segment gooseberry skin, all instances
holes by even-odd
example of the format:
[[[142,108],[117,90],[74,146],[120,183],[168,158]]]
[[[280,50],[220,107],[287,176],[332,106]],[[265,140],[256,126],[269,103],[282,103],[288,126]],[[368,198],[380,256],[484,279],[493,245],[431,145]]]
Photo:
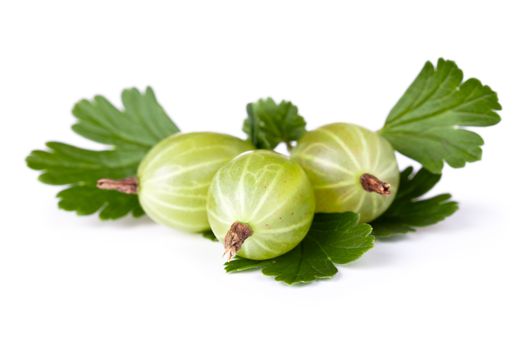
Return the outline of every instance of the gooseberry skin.
[[[238,222],[249,225],[253,233],[245,240],[237,254],[242,257],[255,260],[269,259],[283,254],[294,248],[306,235],[311,225],[315,209],[315,196],[311,185],[303,169],[296,163],[284,156],[271,151],[258,150],[245,153],[235,158],[218,171],[214,178],[210,187],[207,206],[208,212],[208,217],[212,230],[219,241],[223,242],[228,231],[233,223]]]
[[[389,142],[378,134],[367,129],[353,124],[345,123],[336,123],[326,125],[305,134],[298,142],[292,153],[291,158],[299,163],[306,172],[313,186],[316,197],[316,212],[338,212],[351,211],[360,214],[360,222],[370,222],[384,212],[391,204],[396,194],[399,183],[399,171],[394,151]],[[371,174],[390,185],[390,195],[385,195],[366,191],[360,182],[362,174]]]
[[[232,136],[218,133],[204,132],[175,134],[165,139],[152,148],[140,164],[137,175],[138,181],[138,193],[140,204],[148,216],[156,222],[175,228],[193,232],[200,232],[210,229],[206,211],[206,201],[208,189],[213,177],[219,168],[241,153],[254,148],[247,142]]]

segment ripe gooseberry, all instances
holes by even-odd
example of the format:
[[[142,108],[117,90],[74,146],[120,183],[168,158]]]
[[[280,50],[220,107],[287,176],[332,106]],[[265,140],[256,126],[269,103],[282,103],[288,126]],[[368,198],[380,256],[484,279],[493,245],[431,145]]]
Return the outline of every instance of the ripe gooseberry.
[[[291,157],[304,168],[315,190],[317,212],[336,212],[351,211],[360,214],[360,222],[368,222],[374,219],[384,212],[391,204],[397,191],[399,182],[399,171],[393,148],[388,141],[376,133],[357,125],[346,123],[335,123],[326,125],[305,134],[298,142],[297,146],[293,149]]]
[[[100,179],[97,186],[102,189],[112,189],[127,193],[137,193],[142,207],[148,216],[156,222],[172,227],[194,232],[201,232],[209,229],[206,208],[206,201],[208,189],[212,179],[218,169],[239,154],[254,148],[249,143],[232,136],[218,133],[205,132],[177,133],[160,142],[152,148],[141,162],[138,170],[137,177],[121,180]]]
[[[238,156],[221,168],[214,177],[210,187],[207,205],[209,222],[215,235],[225,245],[225,253],[228,259],[237,254],[242,257],[257,260],[269,259],[283,254],[294,248],[304,237],[308,231],[312,222],[315,209],[315,199],[312,187],[304,171],[298,164],[275,152],[262,150],[255,150]]]

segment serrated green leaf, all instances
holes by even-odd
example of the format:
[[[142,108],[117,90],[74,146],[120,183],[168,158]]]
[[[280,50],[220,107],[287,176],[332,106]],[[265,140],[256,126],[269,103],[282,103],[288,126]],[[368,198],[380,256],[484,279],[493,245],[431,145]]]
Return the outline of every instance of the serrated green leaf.
[[[442,194],[426,199],[419,198],[430,191],[441,178],[441,174],[434,174],[422,167],[414,176],[412,167],[408,167],[401,173],[399,189],[395,199],[387,211],[371,223],[374,229],[373,234],[377,237],[387,237],[396,234],[406,233],[415,231],[415,227],[420,227],[432,225],[443,220],[454,213],[458,208],[458,203],[451,200],[451,194]]]
[[[235,259],[227,262],[224,267],[227,272],[238,272],[252,270],[256,269],[261,268],[267,265],[272,264],[275,259],[269,260],[259,260],[261,261],[247,259],[240,257],[236,257]]]
[[[293,250],[277,258],[261,261],[251,260],[238,257],[234,260],[226,263],[224,268],[229,272],[236,272],[262,268],[262,272],[266,275],[272,276],[278,281],[282,281],[288,284],[308,283],[316,280],[329,278],[336,274],[338,270],[334,264],[345,264],[357,259],[373,246],[374,238],[371,234],[372,228],[367,224],[359,224],[359,215],[347,211],[346,213],[320,213],[315,215],[312,226],[304,240]]]
[[[127,89],[122,92],[121,97],[124,109],[120,111],[103,96],[95,96],[93,100],[82,100],[75,104],[72,112],[78,121],[72,127],[75,132],[93,141],[119,148],[131,148],[148,149],[163,139],[179,131],[178,127],[173,123],[157,100],[152,89],[148,87],[142,95],[137,88]]]
[[[434,173],[441,173],[445,161],[453,168],[463,167],[468,162],[473,162],[481,159],[483,140],[479,135],[461,127],[476,126],[488,126],[496,124],[500,121],[500,116],[495,112],[501,109],[497,95],[493,90],[476,79],[469,79],[463,82],[463,73],[453,61],[439,59],[436,68],[428,61],[415,80],[390,112],[383,128],[380,132],[393,146],[399,152],[419,162],[426,168]]]
[[[290,102],[286,101],[282,101],[278,104],[271,98],[261,99],[256,102],[247,105],[247,117],[244,122],[243,130],[248,136],[248,138],[256,148],[273,150],[279,143],[284,142],[289,148],[292,141],[298,140],[306,131],[305,127],[306,123],[303,117],[298,114],[298,108]]]
[[[127,195],[113,191],[101,191],[96,188],[96,181],[101,178],[123,178],[135,175],[140,162],[149,149],[162,139],[180,130],[169,118],[157,101],[152,89],[148,87],[143,94],[136,89],[126,89],[122,94],[123,110],[119,110],[103,97],[97,95],[92,101],[82,100],[73,107],[73,114],[78,120],[73,126],[74,131],[88,139],[110,146],[109,150],[97,151],[89,150],[58,142],[50,142],[46,144],[48,150],[35,150],[25,159],[30,168],[43,172],[38,178],[45,183],[55,185],[70,185],[66,189],[58,193],[59,207],[63,209],[76,212],[80,215],[89,215],[98,212],[101,219],[116,219],[131,213],[135,218],[144,214],[136,196]]]
[[[59,207],[64,210],[75,211],[80,215],[90,215],[100,211],[99,215],[101,219],[114,219],[125,216],[129,213],[135,217],[141,217],[144,213],[138,201],[138,197],[125,194],[118,192],[114,193],[110,191],[102,191],[93,186],[73,186],[59,192],[57,196],[59,199]]]

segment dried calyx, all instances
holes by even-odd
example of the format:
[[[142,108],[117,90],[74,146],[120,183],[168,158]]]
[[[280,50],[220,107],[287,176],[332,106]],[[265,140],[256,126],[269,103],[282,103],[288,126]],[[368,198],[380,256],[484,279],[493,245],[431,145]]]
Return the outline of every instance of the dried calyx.
[[[241,248],[242,245],[247,238],[252,235],[253,232],[248,224],[238,222],[234,222],[231,226],[224,239],[224,244],[225,250],[224,254],[229,262],[237,253]]]
[[[138,189],[138,182],[136,177],[127,178],[118,180],[108,179],[101,179],[97,181],[97,188],[105,190],[115,190],[123,193],[130,194],[136,194]]]
[[[390,184],[382,181],[373,175],[366,173],[360,177],[360,181],[362,186],[365,190],[369,192],[373,192],[377,193],[381,195],[390,195]]]

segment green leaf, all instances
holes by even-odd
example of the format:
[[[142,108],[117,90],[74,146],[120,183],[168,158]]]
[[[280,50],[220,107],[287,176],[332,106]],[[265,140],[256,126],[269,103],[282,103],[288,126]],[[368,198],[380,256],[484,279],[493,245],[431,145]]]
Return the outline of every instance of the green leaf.
[[[75,211],[80,215],[90,215],[95,213],[100,210],[100,219],[115,219],[126,215],[130,213],[135,217],[141,217],[144,213],[138,201],[138,197],[112,191],[102,191],[93,186],[72,186],[58,193],[57,196],[59,199],[59,207],[64,210]]]
[[[278,281],[282,281],[289,284],[307,283],[316,280],[330,278],[338,272],[334,264],[345,264],[357,259],[373,246],[374,238],[371,234],[372,230],[371,226],[367,224],[359,224],[359,215],[351,212],[343,213],[324,213],[316,214],[311,228],[304,240],[293,250],[277,258],[261,261],[250,260],[239,257],[225,264],[226,271],[235,272],[262,268],[262,272],[266,275],[272,276]]]
[[[488,126],[496,124],[500,121],[500,116],[495,112],[501,109],[497,95],[490,87],[483,85],[478,79],[469,79],[463,82],[463,73],[454,62],[440,59],[436,68],[428,61],[415,80],[390,112],[383,128],[380,132],[393,146],[399,152],[419,162],[426,168],[434,173],[441,173],[445,161],[452,167],[457,168],[462,167],[468,162],[473,162],[481,159],[483,140],[479,135],[461,127],[476,126]]]
[[[249,141],[258,149],[268,149],[273,150],[278,144],[282,142],[286,143],[288,147],[291,147],[291,142],[299,139],[306,131],[305,127],[306,123],[303,117],[298,114],[298,108],[290,102],[286,101],[282,101],[277,105],[272,98],[261,99],[256,102],[247,105],[247,111],[248,115],[244,122],[243,130],[248,136]]]
[[[408,167],[401,173],[399,189],[395,199],[387,211],[371,223],[374,228],[373,234],[377,237],[387,237],[396,234],[406,233],[415,231],[415,227],[420,227],[432,225],[441,221],[454,213],[458,208],[458,203],[451,200],[451,194],[442,194],[426,199],[419,198],[431,190],[440,179],[441,175],[432,173],[423,167],[413,176],[413,167]]]
[[[58,193],[59,207],[63,209],[76,212],[80,215],[89,215],[98,212],[101,219],[117,219],[130,213],[137,217],[144,214],[136,196],[132,196],[113,191],[104,191],[96,189],[96,181],[101,178],[125,178],[135,175],[140,162],[149,149],[162,139],[180,130],[169,118],[157,101],[152,89],[148,87],[144,93],[140,93],[136,88],[124,90],[122,94],[123,110],[119,110],[103,97],[97,95],[92,101],[82,100],[73,107],[73,114],[78,120],[73,126],[73,131],[86,138],[110,146],[108,150],[98,151],[89,150],[58,142],[47,142],[47,150],[34,150],[26,159],[27,165],[31,168],[42,172],[39,178],[44,183],[55,185],[69,185],[66,189]]]
[[[209,230],[205,230],[207,231],[200,232],[203,237],[211,241],[215,241],[214,242],[218,241],[213,232],[214,231]]]

